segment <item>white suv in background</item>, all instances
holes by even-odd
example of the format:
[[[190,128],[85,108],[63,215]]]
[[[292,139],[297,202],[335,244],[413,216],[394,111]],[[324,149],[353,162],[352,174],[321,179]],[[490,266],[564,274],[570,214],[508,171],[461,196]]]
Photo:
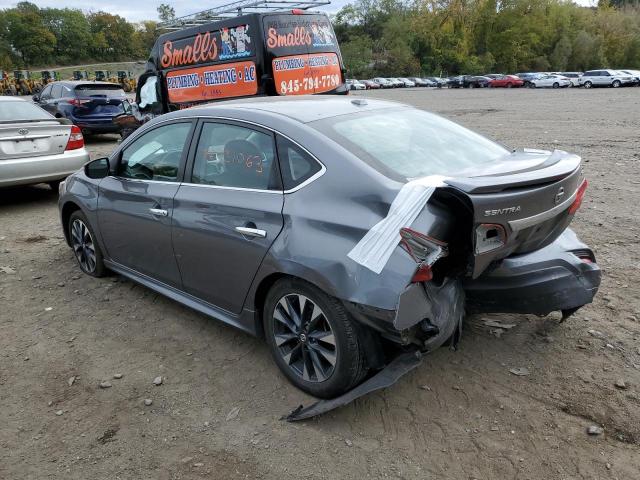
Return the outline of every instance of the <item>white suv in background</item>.
[[[604,86],[616,88],[626,85],[630,85],[634,83],[634,79],[633,76],[614,70],[606,69],[601,70],[593,70],[585,72],[579,79],[580,85],[586,88],[589,88],[597,86]]]

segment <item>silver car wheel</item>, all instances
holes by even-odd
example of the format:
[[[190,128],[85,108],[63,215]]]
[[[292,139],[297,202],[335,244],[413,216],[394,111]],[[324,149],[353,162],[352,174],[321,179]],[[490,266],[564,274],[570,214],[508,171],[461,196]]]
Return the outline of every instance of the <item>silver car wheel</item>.
[[[273,333],[276,346],[286,365],[298,376],[308,382],[318,383],[327,380],[334,372],[338,354],[335,336],[330,324],[322,309],[306,296],[299,294],[287,294],[277,302],[273,313]]]
[[[77,218],[72,222],[71,233],[73,250],[77,260],[81,267],[85,272],[92,273],[96,270],[96,253],[93,239],[89,230],[83,221]]]

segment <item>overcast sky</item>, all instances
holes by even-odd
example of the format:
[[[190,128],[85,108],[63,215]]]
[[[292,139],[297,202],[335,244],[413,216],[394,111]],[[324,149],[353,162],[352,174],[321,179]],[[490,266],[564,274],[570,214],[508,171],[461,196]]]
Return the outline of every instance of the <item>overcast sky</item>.
[[[202,2],[179,0],[161,0],[157,1],[141,0],[136,1],[128,0],[30,0],[40,7],[73,8],[81,9],[85,11],[96,11],[100,10],[119,15],[124,17],[130,21],[153,20],[157,19],[156,7],[161,3],[167,3],[173,6],[177,16],[187,15],[208,8],[229,3],[233,0],[216,0],[209,2]],[[336,11],[351,1],[347,0],[332,0],[331,4],[320,9],[331,12]],[[11,8],[17,4],[17,0],[0,0],[0,9]],[[589,5],[596,4],[597,0],[575,0],[578,4]]]

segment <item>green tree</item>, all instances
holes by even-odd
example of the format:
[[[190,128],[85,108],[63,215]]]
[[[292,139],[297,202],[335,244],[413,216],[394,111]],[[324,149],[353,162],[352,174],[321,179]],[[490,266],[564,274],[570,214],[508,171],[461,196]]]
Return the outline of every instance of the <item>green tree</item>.
[[[167,4],[160,4],[157,8],[158,16],[160,21],[164,22],[175,19],[175,9],[171,6]]]
[[[56,37],[48,29],[44,22],[39,8],[34,4],[27,2],[19,2],[15,8],[5,11],[6,35],[6,39],[19,56],[23,65],[27,66],[43,62],[53,53],[56,45]]]

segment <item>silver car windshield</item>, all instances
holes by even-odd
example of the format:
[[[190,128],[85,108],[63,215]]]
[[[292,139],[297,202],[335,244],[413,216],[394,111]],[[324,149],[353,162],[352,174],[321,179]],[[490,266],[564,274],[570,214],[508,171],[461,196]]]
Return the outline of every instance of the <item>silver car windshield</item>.
[[[401,177],[409,179],[431,175],[453,175],[461,171],[491,163],[497,159],[509,154],[508,150],[500,145],[455,123],[433,114],[417,109],[395,109],[389,110],[358,113],[329,118],[310,124],[382,173],[392,177]]]
[[[0,101],[0,122],[13,122],[26,121],[49,120],[53,118],[51,115],[41,108],[31,103],[24,101],[17,101],[13,100],[5,101]]]

